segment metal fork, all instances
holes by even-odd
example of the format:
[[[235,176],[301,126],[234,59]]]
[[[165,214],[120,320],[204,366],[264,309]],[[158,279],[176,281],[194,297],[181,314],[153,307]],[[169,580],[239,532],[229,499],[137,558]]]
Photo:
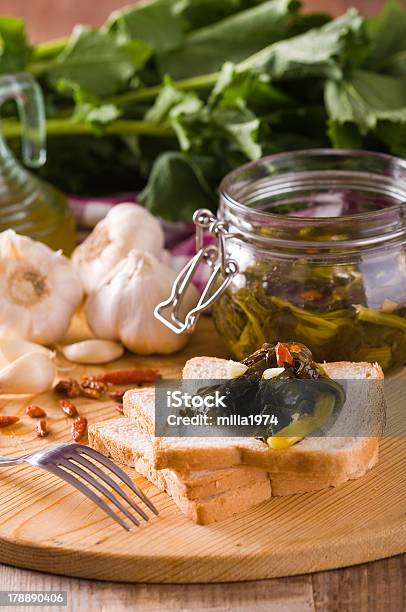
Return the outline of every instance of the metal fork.
[[[100,464],[107,468],[122,480],[156,516],[158,511],[152,503],[131,480],[125,472],[102,454],[87,446],[75,443],[63,443],[50,446],[30,454],[18,457],[0,457],[0,467],[11,466],[24,463],[41,468],[59,477],[78,489],[125,529],[129,531],[129,527],[123,519],[111,508],[89,487],[81,479],[88,483],[103,495],[135,525],[139,526],[140,522],[112,493],[105,485],[109,486],[145,521],[149,520],[148,516],[121,488],[110,476],[97,465]],[[96,460],[96,465],[86,457]],[[96,479],[97,475],[102,482]]]

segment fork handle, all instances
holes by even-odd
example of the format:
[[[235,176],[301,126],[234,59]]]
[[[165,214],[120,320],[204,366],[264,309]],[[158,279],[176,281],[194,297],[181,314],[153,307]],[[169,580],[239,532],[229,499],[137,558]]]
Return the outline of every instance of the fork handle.
[[[24,462],[25,458],[25,456],[21,457],[0,457],[0,467],[3,467],[16,465]]]

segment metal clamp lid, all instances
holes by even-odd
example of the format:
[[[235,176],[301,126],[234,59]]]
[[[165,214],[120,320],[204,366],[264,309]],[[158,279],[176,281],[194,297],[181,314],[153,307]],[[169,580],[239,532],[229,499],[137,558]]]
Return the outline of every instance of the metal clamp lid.
[[[212,305],[225,291],[238,271],[238,264],[232,259],[227,259],[225,239],[230,235],[227,223],[213,216],[212,212],[206,209],[199,209],[194,213],[193,220],[196,226],[196,253],[190,261],[186,264],[177,277],[173,285],[170,297],[157,305],[153,315],[176,334],[189,333],[193,331],[201,313]],[[211,268],[212,272],[200,297],[195,307],[190,310],[182,321],[180,312],[182,301],[198,267],[203,261]],[[217,238],[217,244],[204,246],[204,235],[205,229]],[[214,290],[215,283],[220,275],[223,279],[220,285]],[[164,317],[165,311],[169,318]]]

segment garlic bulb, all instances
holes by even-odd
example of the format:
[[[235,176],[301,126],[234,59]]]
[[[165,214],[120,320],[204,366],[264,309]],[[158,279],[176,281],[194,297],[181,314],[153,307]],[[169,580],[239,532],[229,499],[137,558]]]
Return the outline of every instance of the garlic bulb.
[[[160,259],[163,250],[164,242],[163,231],[158,220],[139,204],[125,203],[114,206],[106,216],[95,227],[93,231],[82,244],[75,249],[72,257],[72,261],[79,274],[86,292],[89,293],[97,287],[103,279],[114,267],[121,260],[134,248],[144,252],[151,253]]]
[[[111,273],[88,298],[85,307],[86,318],[91,329],[97,337],[120,341],[131,351],[141,354],[161,353],[166,354],[179,350],[187,341],[188,335],[178,335],[168,329],[154,317],[154,307],[169,296],[177,273],[159,261],[152,255],[133,250],[115,267]],[[183,303],[183,314],[197,302],[197,293],[193,286],[190,286]]]
[[[73,362],[85,364],[97,364],[106,363],[114,360],[121,356],[124,352],[124,349],[122,345],[108,340],[90,339],[61,347],[62,352],[67,359]]]
[[[42,344],[49,344],[57,342],[63,337],[70,323],[71,319],[82,299],[82,288],[70,261],[59,252],[54,252],[47,246],[24,236],[19,236],[11,229],[0,233],[0,338],[21,338]]]
[[[26,353],[21,356],[7,365],[0,369],[0,394],[35,394],[44,392],[52,387],[56,372],[56,368],[51,358],[46,354],[39,352],[33,353]]]

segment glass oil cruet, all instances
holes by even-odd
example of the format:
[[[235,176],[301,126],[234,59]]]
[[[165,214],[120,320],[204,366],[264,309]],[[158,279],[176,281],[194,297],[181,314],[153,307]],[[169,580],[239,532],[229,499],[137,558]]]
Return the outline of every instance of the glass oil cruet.
[[[0,130],[0,231],[11,228],[20,234],[27,235],[48,245],[55,250],[61,249],[68,255],[75,247],[75,228],[73,218],[69,210],[65,196],[56,188],[27,171],[16,159],[6,144]],[[46,160],[45,137],[46,125],[43,98],[41,89],[31,75],[24,73],[0,76],[0,105],[9,100],[15,100],[21,122],[22,144],[22,158],[25,165],[34,168],[42,166]]]

